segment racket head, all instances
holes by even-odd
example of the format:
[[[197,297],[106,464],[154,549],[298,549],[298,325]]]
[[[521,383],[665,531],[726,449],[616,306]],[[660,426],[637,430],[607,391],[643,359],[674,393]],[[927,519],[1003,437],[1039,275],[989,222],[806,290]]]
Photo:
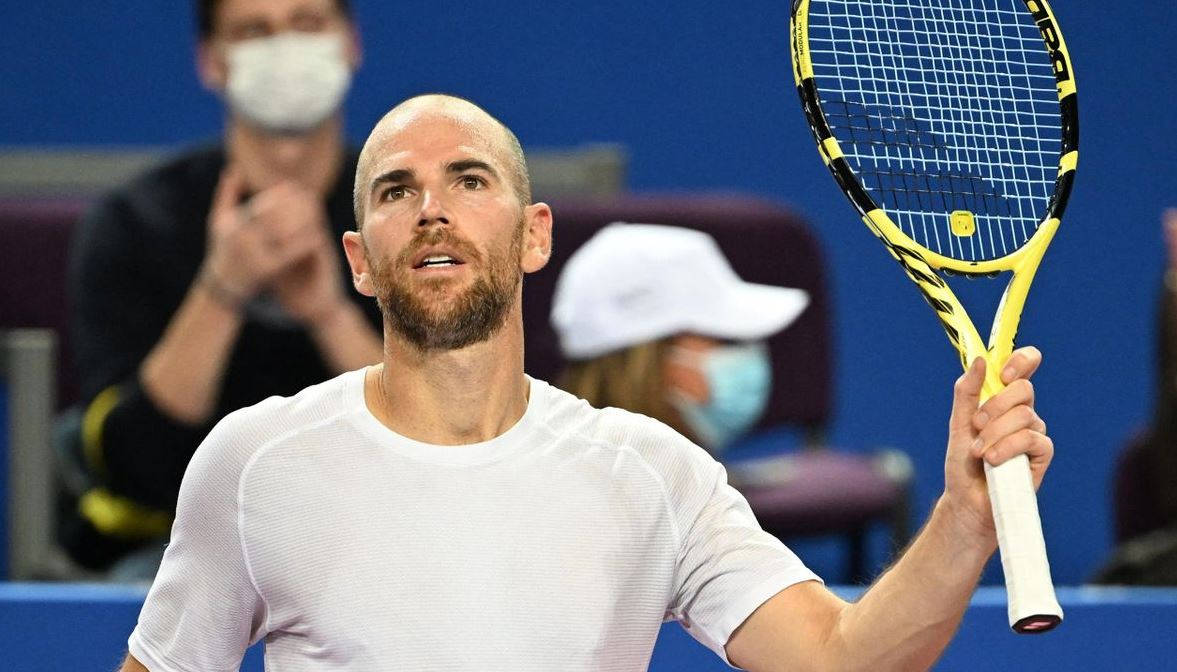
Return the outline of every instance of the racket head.
[[[1073,183],[1078,151],[1078,112],[1073,66],[1053,13],[1043,0],[794,0],[790,34],[795,84],[821,155],[836,181],[872,230],[902,262],[904,252],[916,254],[931,267],[964,274],[990,274],[1037,262],[1062,218]]]

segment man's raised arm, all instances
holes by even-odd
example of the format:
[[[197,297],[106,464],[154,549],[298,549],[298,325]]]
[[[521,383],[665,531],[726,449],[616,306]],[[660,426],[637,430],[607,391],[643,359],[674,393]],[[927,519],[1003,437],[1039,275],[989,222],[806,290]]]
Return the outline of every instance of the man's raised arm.
[[[1043,422],[1033,410],[1034,392],[1028,380],[1042,360],[1036,348],[1024,348],[1014,352],[1000,378],[1009,386],[978,409],[979,396],[984,376],[984,362],[978,359],[956,383],[945,467],[945,490],[925,526],[901,558],[856,603],[848,604],[814,581],[790,586],[760,606],[731,637],[725,649],[731,662],[751,672],[782,670],[913,670],[929,668],[944,650],[958,626],[985,564],[997,546],[981,459],[996,465],[1022,453],[1028,455],[1035,487],[1039,485],[1054,453]]]

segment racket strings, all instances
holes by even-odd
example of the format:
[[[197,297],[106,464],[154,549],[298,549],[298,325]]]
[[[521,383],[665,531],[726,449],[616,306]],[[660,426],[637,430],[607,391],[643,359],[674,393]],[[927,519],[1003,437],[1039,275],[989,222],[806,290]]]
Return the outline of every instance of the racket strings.
[[[909,198],[914,200],[920,211],[950,212],[958,209],[982,210],[976,207],[978,200],[984,199],[983,211],[1013,218],[1011,203],[985,176],[963,165],[959,171],[951,168],[937,172],[927,170],[918,174],[892,166],[877,166],[871,175],[877,192],[887,200],[879,205],[895,211]],[[859,104],[842,101],[829,101],[831,108],[826,110],[827,120],[835,120],[849,132],[852,145],[868,144],[914,148],[910,160],[925,166],[950,165],[950,149],[941,137],[922,129],[914,118],[900,109],[892,110],[894,116],[887,118],[870,116],[870,110]],[[931,155],[935,160],[926,160]]]
[[[1022,0],[810,0],[809,42],[815,77],[826,120],[863,185],[903,231],[920,244],[943,255],[967,261],[982,261],[1007,255],[1025,243],[1036,230],[1055,186],[1062,133],[1053,69],[1040,34]],[[953,233],[950,214],[957,209],[973,213],[977,231],[970,236]]]

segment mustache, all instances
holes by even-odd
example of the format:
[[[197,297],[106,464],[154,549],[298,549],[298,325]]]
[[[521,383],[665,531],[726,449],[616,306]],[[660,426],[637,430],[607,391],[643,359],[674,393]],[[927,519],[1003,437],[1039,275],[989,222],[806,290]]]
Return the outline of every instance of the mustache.
[[[434,246],[444,246],[453,250],[465,263],[478,262],[482,260],[481,255],[475,246],[467,240],[459,236],[447,227],[432,227],[414,235],[414,237],[397,256],[395,261],[396,267],[407,267],[415,255],[424,248]]]

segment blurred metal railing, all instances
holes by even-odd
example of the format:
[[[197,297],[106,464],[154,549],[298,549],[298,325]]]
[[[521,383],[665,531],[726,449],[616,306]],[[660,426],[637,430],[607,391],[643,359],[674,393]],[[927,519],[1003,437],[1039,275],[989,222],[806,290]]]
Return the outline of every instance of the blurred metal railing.
[[[8,542],[6,550],[10,579],[26,580],[41,577],[53,551],[54,515],[53,511],[55,455],[52,444],[52,425],[55,406],[55,389],[56,335],[49,329],[14,329],[0,332],[0,376],[7,382],[8,404],[8,478],[6,498]]]

